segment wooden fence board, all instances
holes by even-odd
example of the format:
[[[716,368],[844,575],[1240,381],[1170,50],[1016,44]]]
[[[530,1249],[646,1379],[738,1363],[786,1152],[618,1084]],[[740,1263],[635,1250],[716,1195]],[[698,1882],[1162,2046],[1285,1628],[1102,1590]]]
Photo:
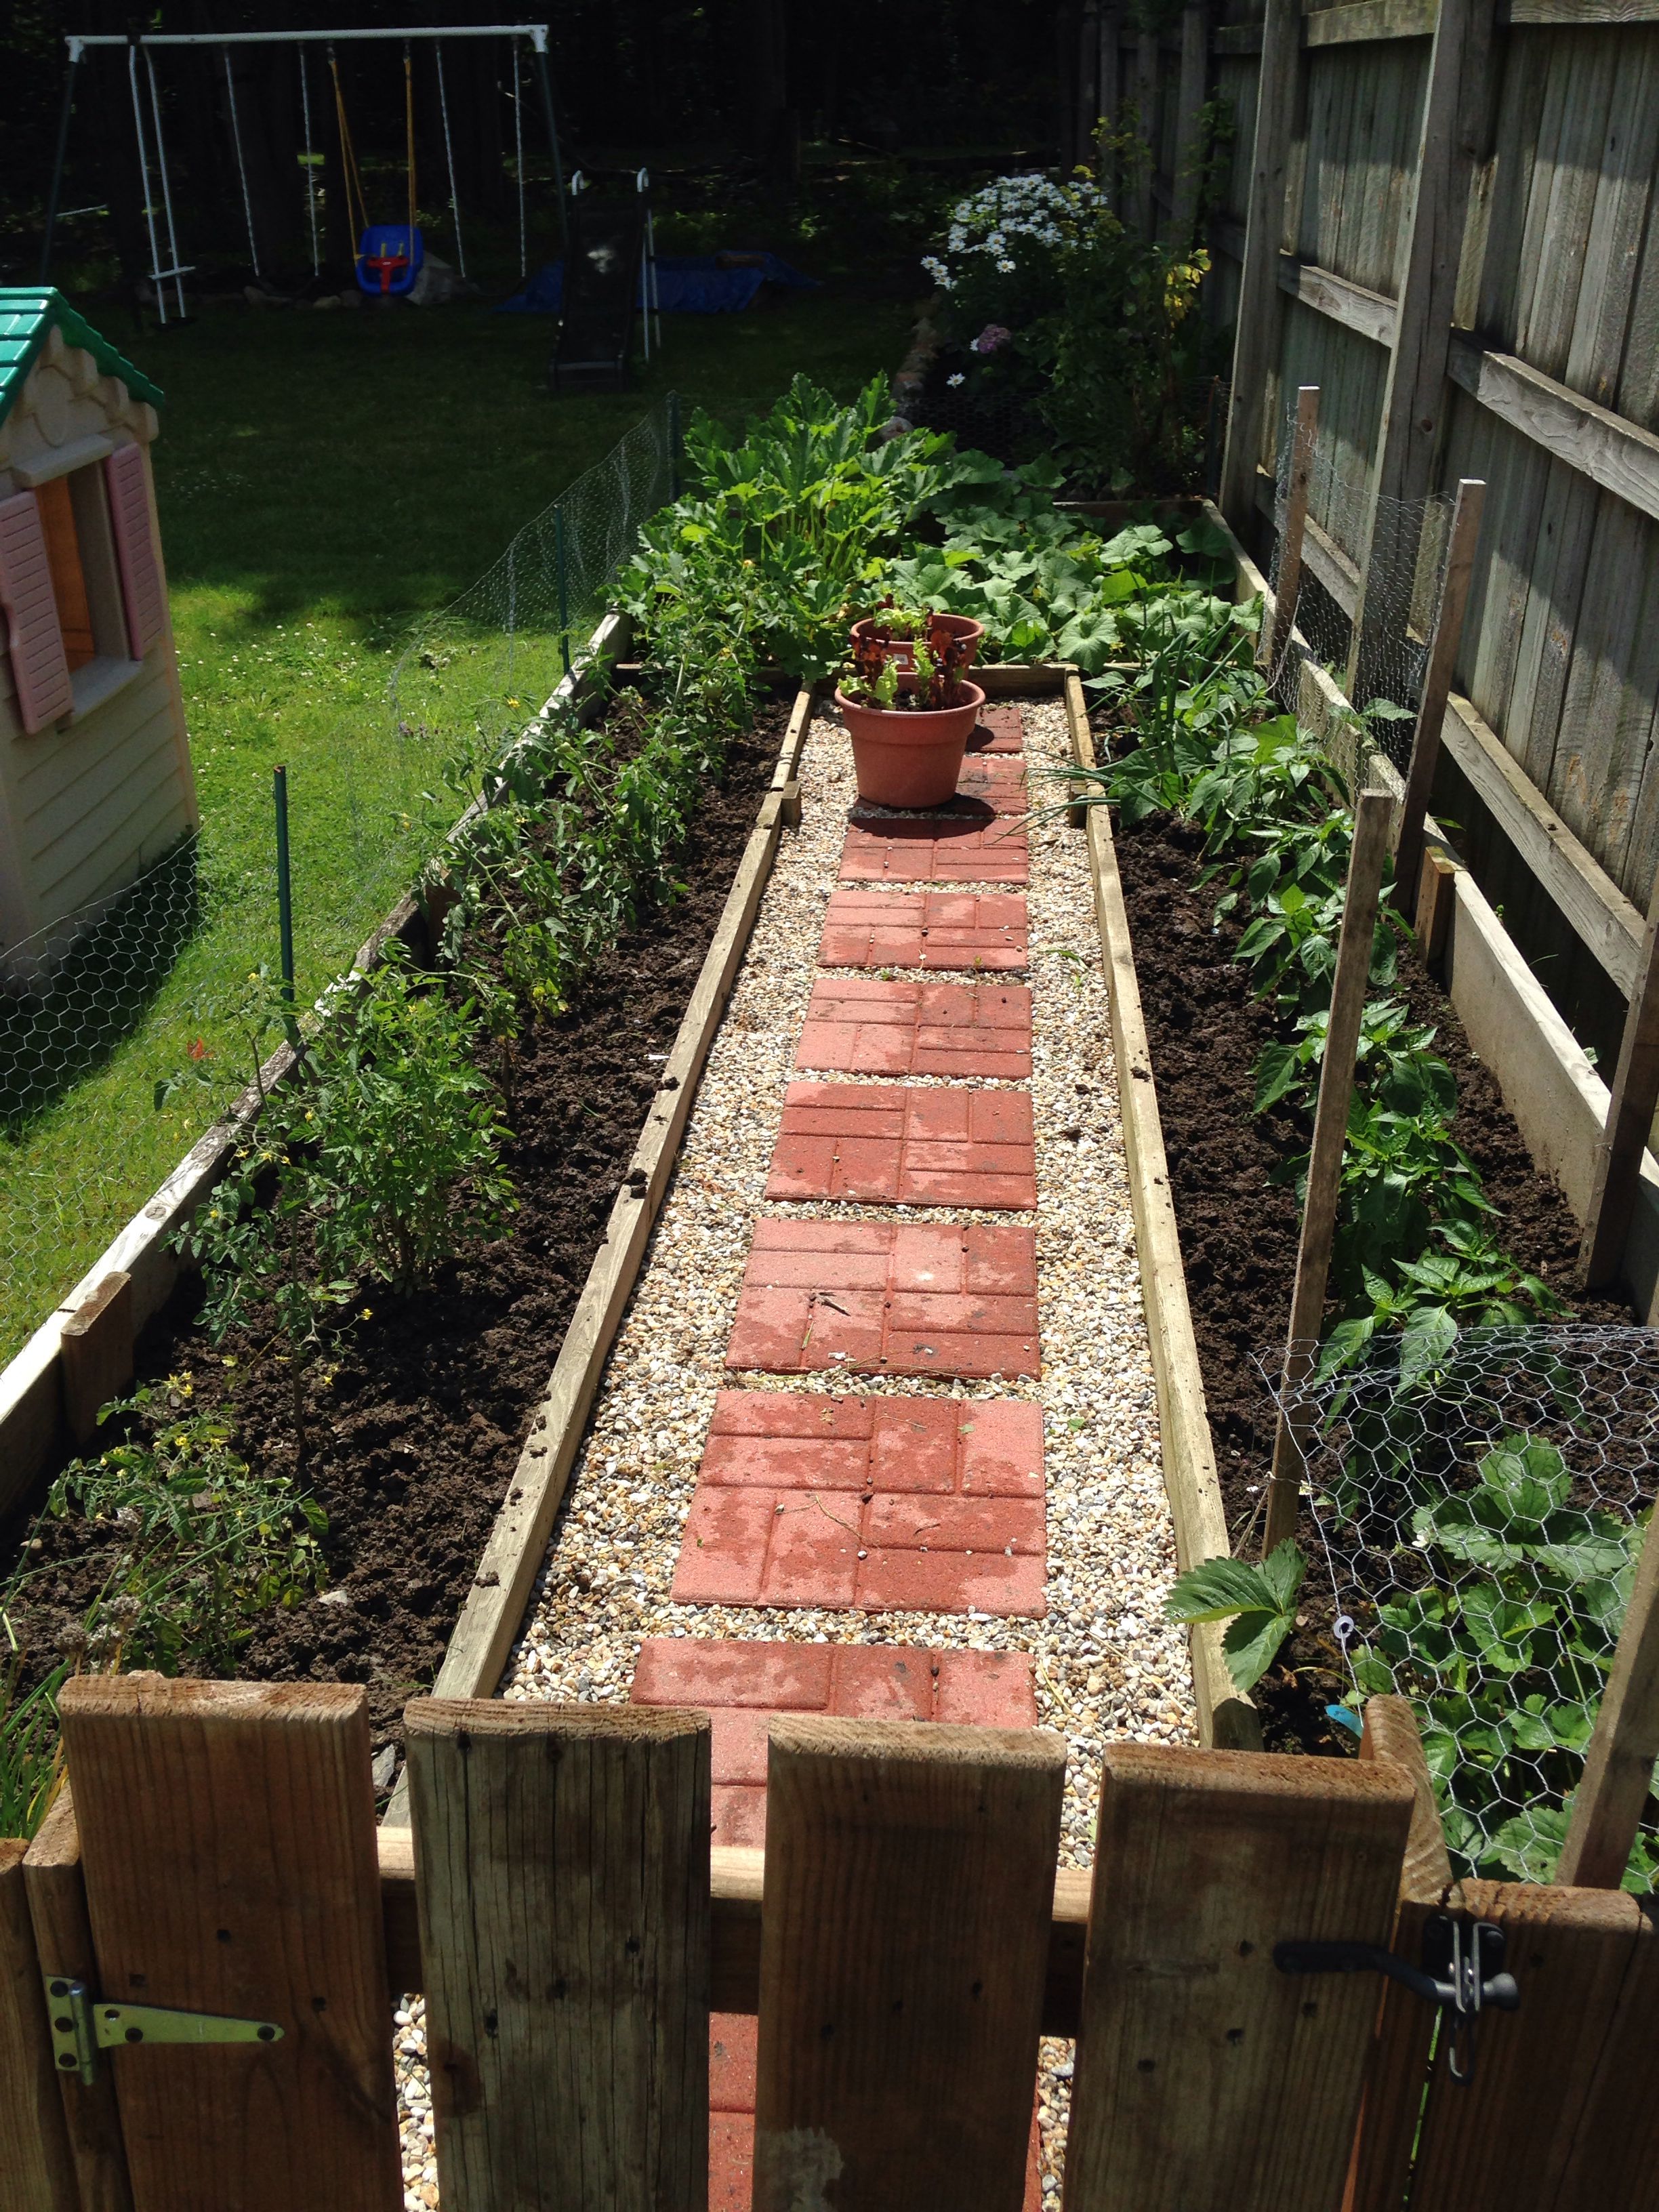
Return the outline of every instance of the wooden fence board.
[[[1023,2198],[1065,1765],[1065,1744],[1050,1731],[777,1717],[771,1726],[757,2105],[754,2212],[798,2212],[833,2203],[867,2212],[1018,2212]]]
[[[97,1990],[97,1963],[88,1914],[79,1838],[70,1789],[62,1788],[28,1850],[24,1864],[25,1886],[41,1970],[82,1981]],[[65,2078],[59,2083],[70,2147],[82,2212],[132,2212],[119,2111],[110,2072],[106,2069],[93,2085],[82,2085],[77,2078]]]
[[[1468,1882],[1456,1894],[1463,1911],[1504,1927],[1522,1999],[1518,2012],[1483,2014],[1478,2027],[1474,2079],[1466,2086],[1452,2082],[1440,2064],[1431,2079],[1414,2168],[1410,2212],[1511,2212],[1522,2204],[1556,2212],[1631,2212],[1630,2202],[1563,2195],[1591,2094],[1605,2081],[1604,2057],[1622,1992],[1648,1923],[1634,1898],[1603,1891]]]
[[[1659,155],[1659,41],[1645,40],[1637,53],[1622,52],[1612,89],[1571,341],[1561,374],[1569,386],[1605,407],[1615,407],[1633,291]]]
[[[1518,304],[1516,354],[1538,371],[1558,379],[1565,371],[1587,261],[1585,250],[1596,197],[1615,56],[1614,45],[1601,36],[1564,37],[1565,69],[1556,73],[1562,87],[1559,131],[1547,164],[1541,160],[1534,179],[1528,258],[1533,280]]]
[[[80,2199],[69,2146],[43,1996],[42,1975],[25,1890],[23,1863],[27,1845],[21,1840],[0,1839],[0,2199],[8,2212],[79,2212]]]
[[[332,2212],[401,2212],[402,2195],[365,1693],[344,1686],[222,1684],[137,1675],[71,1679],[59,1698],[100,1983],[94,1994],[278,2024],[282,2041],[231,2048],[149,2047],[112,2059],[137,2212],[284,2212],[326,2204]]]
[[[1272,1949],[1279,1940],[1389,1942],[1416,1797],[1410,1777],[1381,1765],[1111,1744],[1105,1752],[1081,2027],[1074,2069],[1065,2201],[1068,2212],[1337,2212],[1342,2193],[1378,1996],[1363,1977],[1291,1978],[1276,1971]]]
[[[641,1706],[604,1707],[422,1698],[407,1707],[408,1750],[440,2192],[448,2212],[690,2212],[707,2200],[708,2147],[710,1729],[707,1714]]]

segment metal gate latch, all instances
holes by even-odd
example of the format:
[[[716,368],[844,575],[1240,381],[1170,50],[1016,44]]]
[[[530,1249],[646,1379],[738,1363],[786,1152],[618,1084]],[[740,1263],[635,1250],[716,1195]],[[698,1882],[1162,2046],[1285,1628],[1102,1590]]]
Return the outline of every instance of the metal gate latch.
[[[1454,2081],[1465,2084],[1474,2078],[1474,2027],[1482,2008],[1518,2010],[1521,1995],[1514,1976],[1504,1970],[1506,1945],[1504,1929],[1491,1923],[1462,1921],[1449,1914],[1435,1914],[1424,1925],[1422,1967],[1415,1967],[1381,1945],[1345,1942],[1278,1943],[1273,1953],[1275,1966],[1287,1975],[1379,1971],[1436,2007],[1446,2017],[1448,2070]]]
[[[146,2044],[217,2045],[248,2043],[269,2044],[283,2039],[283,2029],[272,2023],[146,2005],[109,2002],[93,1999],[84,1982],[57,1976],[46,1976],[45,1987],[55,2063],[60,2072],[77,2071],[82,2082],[91,2086],[98,2077],[98,2051]]]

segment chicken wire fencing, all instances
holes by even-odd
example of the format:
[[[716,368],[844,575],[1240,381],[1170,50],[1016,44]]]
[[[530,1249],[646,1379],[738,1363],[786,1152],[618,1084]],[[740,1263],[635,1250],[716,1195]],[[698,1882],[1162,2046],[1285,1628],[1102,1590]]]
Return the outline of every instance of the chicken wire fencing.
[[[273,1009],[280,950],[273,803],[262,792],[270,836],[234,847],[210,810],[200,835],[181,842],[114,896],[61,918],[34,938],[0,950],[0,1367],[60,1305],[123,1226],[241,1093],[277,1040]],[[679,410],[671,397],[520,532],[487,574],[451,607],[418,624],[392,678],[391,706],[341,727],[334,741],[351,763],[320,795],[298,758],[288,771],[288,805],[297,1000],[311,1005],[343,971],[419,876],[465,803],[445,770],[456,756],[501,749],[534,717],[596,626],[615,572],[634,552],[641,524],[678,489]]]
[[[1446,1322],[1371,1346],[1359,1361],[1281,1400],[1286,1414],[1310,1436],[1306,1473],[1323,1565],[1312,1562],[1299,1601],[1346,1695],[1402,1694],[1415,1708],[1456,1875],[1548,1881],[1565,1838],[1570,1808],[1608,1676],[1659,1480],[1659,1333],[1634,1327],[1544,1325],[1457,1332]],[[1625,1886],[1645,1893],[1659,1881],[1659,1824],[1651,1799]]]
[[[1413,501],[1379,498],[1373,523],[1367,502],[1364,479],[1334,437],[1316,435],[1308,489],[1308,520],[1292,626],[1285,635],[1267,681],[1287,711],[1295,711],[1304,663],[1313,662],[1346,688],[1353,629],[1349,614],[1317,574],[1317,548],[1308,542],[1316,529],[1337,549],[1364,549],[1368,526],[1373,531],[1365,599],[1374,623],[1352,702],[1365,717],[1371,744],[1403,772],[1407,763],[1442,586],[1454,501],[1438,493]],[[1277,450],[1273,588],[1279,600],[1296,441],[1294,406],[1281,422]]]
[[[492,760],[550,697],[605,611],[611,580],[634,554],[643,523],[679,494],[681,471],[680,407],[678,394],[670,394],[629,430],[613,449],[520,531],[493,567],[452,605],[419,625],[394,667],[390,694],[398,728],[416,743],[436,745],[447,758]]]

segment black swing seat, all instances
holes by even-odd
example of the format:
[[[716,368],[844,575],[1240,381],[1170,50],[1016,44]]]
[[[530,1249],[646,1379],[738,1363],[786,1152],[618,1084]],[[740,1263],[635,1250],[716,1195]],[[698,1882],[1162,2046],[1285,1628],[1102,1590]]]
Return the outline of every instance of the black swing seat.
[[[550,380],[556,393],[568,380],[590,388],[598,385],[621,391],[628,385],[641,276],[646,204],[641,195],[608,200],[586,192],[571,200],[568,210],[568,251],[565,260],[562,320],[550,368]]]

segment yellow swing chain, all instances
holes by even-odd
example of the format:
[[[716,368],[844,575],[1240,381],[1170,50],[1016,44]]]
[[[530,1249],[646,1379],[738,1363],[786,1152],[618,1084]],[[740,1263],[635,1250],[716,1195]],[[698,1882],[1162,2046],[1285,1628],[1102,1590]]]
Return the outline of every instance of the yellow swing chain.
[[[347,204],[347,211],[354,262],[362,262],[361,241],[368,227],[366,204],[349,126],[336,55],[331,45],[328,50],[328,60],[333,87]]]
[[[406,151],[408,188],[408,224],[410,232],[409,250],[412,257],[414,247],[414,233],[416,227],[416,185],[411,52],[410,44],[406,41],[404,51],[406,127]]]

